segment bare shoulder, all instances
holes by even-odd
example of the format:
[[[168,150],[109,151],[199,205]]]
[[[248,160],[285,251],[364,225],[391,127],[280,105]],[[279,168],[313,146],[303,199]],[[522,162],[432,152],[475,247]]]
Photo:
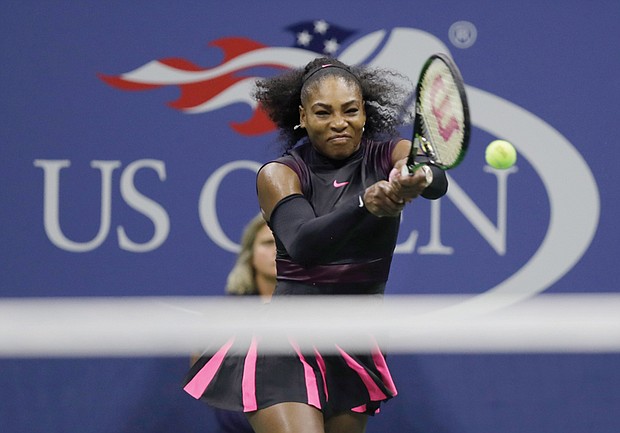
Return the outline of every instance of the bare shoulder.
[[[257,190],[259,203],[262,211],[266,219],[269,220],[271,213],[278,202],[288,196],[301,193],[301,183],[296,173],[290,168],[284,164],[276,162],[271,162],[262,167],[257,176]]]
[[[299,184],[299,180],[297,175],[291,168],[284,164],[277,162],[271,162],[264,165],[258,173],[257,178],[258,187],[277,188],[286,188],[292,184]]]
[[[410,140],[402,139],[395,145],[392,154],[392,163],[394,164],[398,161],[408,157],[411,150],[412,143]]]

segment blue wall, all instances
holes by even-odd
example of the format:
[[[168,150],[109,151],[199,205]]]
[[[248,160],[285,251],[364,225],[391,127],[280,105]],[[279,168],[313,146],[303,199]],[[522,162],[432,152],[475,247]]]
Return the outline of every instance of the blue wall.
[[[254,112],[245,87],[254,78],[273,74],[287,66],[300,66],[318,53],[296,45],[295,30],[305,25],[312,34],[317,19],[329,24],[327,35],[315,34],[315,41],[336,38],[335,54],[347,61],[395,68],[415,79],[423,58],[435,51],[449,51],[468,84],[474,130],[467,160],[451,173],[453,189],[437,205],[421,202],[405,210],[389,293],[474,294],[483,299],[511,292],[515,302],[543,293],[618,292],[618,173],[616,169],[620,56],[614,51],[619,39],[620,4],[616,1],[454,1],[314,2],[88,2],[23,1],[4,4],[0,22],[2,109],[0,128],[0,264],[0,297],[221,295],[244,224],[258,211],[253,186],[255,167],[277,154],[276,134],[262,121],[251,122]],[[620,432],[620,421],[612,415],[620,405],[620,377],[617,354],[424,355],[390,356],[400,394],[370,423],[369,432]],[[112,432],[215,431],[209,410],[182,393],[178,385],[189,364],[186,358],[78,359],[0,359],[0,425],[9,432]],[[483,157],[485,145],[496,137],[513,141],[520,155],[515,168],[501,173],[487,170]],[[419,269],[450,268],[449,274],[431,278],[420,277]]]

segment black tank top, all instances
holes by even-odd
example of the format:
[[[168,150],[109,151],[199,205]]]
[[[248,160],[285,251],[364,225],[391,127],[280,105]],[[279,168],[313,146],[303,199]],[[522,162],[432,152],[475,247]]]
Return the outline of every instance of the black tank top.
[[[385,284],[398,234],[400,218],[368,218],[355,229],[349,242],[337,252],[326,252],[324,262],[305,268],[300,267],[301,274],[297,283],[279,281],[277,293],[287,292],[302,293],[316,293],[317,285],[322,287],[321,293],[382,293]],[[363,140],[359,150],[344,160],[332,160],[318,153],[308,141],[298,146],[275,161],[284,164],[293,170],[299,177],[303,195],[312,205],[317,216],[325,215],[337,208],[340,203],[349,202],[361,194],[368,186],[387,178],[392,167],[391,155],[397,140],[381,142]],[[355,273],[347,273],[348,268],[360,266],[377,268],[375,281],[355,282]],[[277,255],[279,261],[292,261],[276,235]],[[317,284],[314,277],[317,273],[328,277],[323,284]],[[308,280],[313,281],[304,291],[303,287]],[[307,269],[307,275],[303,275]]]

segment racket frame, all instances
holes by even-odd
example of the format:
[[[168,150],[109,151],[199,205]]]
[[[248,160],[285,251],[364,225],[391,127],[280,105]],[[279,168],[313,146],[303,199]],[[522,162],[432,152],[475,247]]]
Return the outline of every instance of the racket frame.
[[[457,66],[446,54],[440,53],[435,53],[427,59],[422,68],[416,87],[415,112],[411,151],[406,164],[403,169],[403,173],[408,172],[408,174],[413,175],[417,169],[424,165],[432,165],[437,167],[442,170],[446,170],[454,168],[460,164],[464,158],[469,145],[470,131],[471,130],[469,108],[463,80],[460,72]],[[420,107],[420,97],[423,79],[429,67],[435,61],[442,61],[448,68],[452,75],[459,94],[463,109],[463,137],[459,154],[454,163],[446,165],[437,161],[433,144],[427,134],[423,116]],[[420,149],[424,153],[420,156],[427,156],[429,160],[424,162],[416,163],[416,159]]]

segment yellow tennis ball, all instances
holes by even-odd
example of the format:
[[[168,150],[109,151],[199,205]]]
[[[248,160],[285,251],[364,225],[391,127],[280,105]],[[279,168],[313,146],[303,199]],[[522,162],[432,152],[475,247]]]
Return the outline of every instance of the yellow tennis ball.
[[[487,164],[496,169],[506,169],[512,167],[515,163],[517,159],[517,154],[515,148],[510,142],[503,140],[493,140],[487,147],[485,153],[485,157]]]

